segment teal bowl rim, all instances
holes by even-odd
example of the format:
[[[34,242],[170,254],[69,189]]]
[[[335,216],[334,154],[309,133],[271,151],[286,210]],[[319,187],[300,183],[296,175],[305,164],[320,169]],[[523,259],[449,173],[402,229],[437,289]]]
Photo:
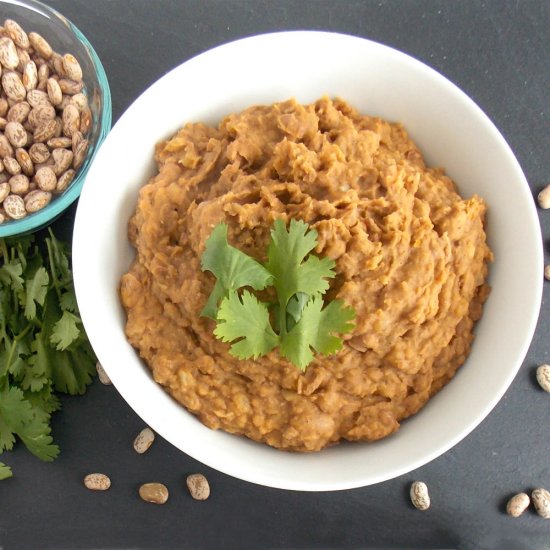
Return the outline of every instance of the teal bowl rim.
[[[110,89],[104,68],[92,45],[80,30],[69,20],[59,12],[37,0],[6,0],[7,3],[22,7],[27,7],[49,17],[53,16],[70,29],[84,46],[91,58],[102,94],[102,107],[99,121],[99,132],[96,142],[91,148],[83,165],[79,170],[75,179],[66,191],[42,209],[19,220],[13,220],[0,224],[0,237],[16,236],[36,231],[51,223],[79,197],[90,166],[97,152],[111,129],[112,121],[112,103]]]

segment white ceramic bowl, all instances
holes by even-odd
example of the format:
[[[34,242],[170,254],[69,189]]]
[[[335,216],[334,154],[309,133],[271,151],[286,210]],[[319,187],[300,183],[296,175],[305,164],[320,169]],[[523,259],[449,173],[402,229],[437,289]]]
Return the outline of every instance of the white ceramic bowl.
[[[116,124],[94,161],[83,189],[76,218],[73,249],[74,272],[78,301],[85,326],[96,353],[121,395],[147,424],[182,451],[207,465],[238,478],[277,488],[314,491],[353,488],[386,480],[415,469],[445,452],[468,434],[486,417],[508,388],[523,361],[536,325],[542,292],[542,242],[533,200],[524,176],[510,148],[486,115],[459,89],[435,71],[401,52],[360,38],[321,32],[289,32],[256,36],[224,45],[191,59],[159,80],[138,98]],[[314,454],[286,453],[242,438],[206,428],[159,387],[124,336],[125,316],[118,298],[119,279],[131,263],[134,253],[127,240],[127,222],[135,207],[138,190],[153,172],[153,149],[156,142],[169,136],[187,121],[217,122],[225,115],[253,104],[274,102],[294,96],[301,102],[312,102],[324,94],[342,97],[363,112],[402,122],[424,153],[428,163],[445,167],[465,197],[478,192],[488,202],[488,237],[496,258],[490,269],[491,294],[477,328],[473,351],[455,378],[416,415],[405,422],[396,434],[376,443],[343,444]]]

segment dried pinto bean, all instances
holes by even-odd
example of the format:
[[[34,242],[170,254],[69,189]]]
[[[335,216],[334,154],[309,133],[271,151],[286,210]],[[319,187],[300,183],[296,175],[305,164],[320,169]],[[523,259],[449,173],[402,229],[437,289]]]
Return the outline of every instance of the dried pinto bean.
[[[25,195],[29,190],[29,181],[28,177],[24,174],[19,174],[12,176],[9,180],[10,192],[19,195]]]
[[[6,197],[2,203],[5,211],[8,216],[13,219],[21,219],[27,215],[23,198],[18,195],[11,194]]]
[[[21,79],[17,73],[12,71],[6,71],[8,72],[3,72],[1,81],[2,83],[2,87],[8,99],[8,104],[10,99],[14,101],[23,101],[25,98],[27,93],[25,88],[22,83]]]
[[[8,139],[13,147],[24,147],[27,143],[28,140],[26,131],[22,124],[18,122],[13,121],[7,123],[5,130],[5,135]]]
[[[34,143],[29,150],[29,155],[31,159],[34,163],[42,163],[47,161],[50,156],[50,149],[43,143]]]
[[[24,174],[28,176],[32,176],[34,172],[34,166],[29,154],[24,148],[18,148],[15,152],[15,157],[21,168]]]
[[[50,101],[52,105],[56,106],[60,105],[63,99],[63,94],[61,89],[57,80],[53,78],[49,78],[46,85],[47,91]]]
[[[37,87],[38,81],[38,70],[35,63],[31,60],[24,65],[22,78],[22,82],[27,91],[33,90]]]
[[[42,36],[35,32],[31,32],[28,36],[31,44],[37,53],[42,57],[46,59],[50,58],[53,52],[52,48],[46,40]]]
[[[52,193],[40,190],[33,190],[26,194],[24,198],[25,207],[28,213],[33,213],[43,208],[48,204],[49,204],[52,198]]]
[[[27,118],[30,112],[31,108],[29,104],[25,101],[17,103],[11,107],[9,109],[6,116],[7,120],[11,122],[18,122],[22,124]]]
[[[61,148],[57,148],[52,151],[52,155],[54,162],[53,170],[57,176],[61,175],[64,172],[71,166],[73,159],[73,154],[71,150]]]
[[[84,89],[82,67],[74,55],[65,51],[62,55],[54,51],[46,39],[36,32],[27,33],[15,20],[6,19],[0,30],[0,204],[0,222],[10,219],[17,219],[42,208],[52,200],[52,193],[60,194],[69,186],[86,157],[88,146],[87,135],[92,127],[92,114]]]
[[[10,186],[8,182],[9,181],[5,181],[1,183],[0,184],[0,203],[9,195],[10,191]]]
[[[109,489],[111,485],[111,480],[107,475],[100,473],[92,473],[87,475],[84,479],[84,484],[87,489],[92,490],[100,491],[104,491]]]
[[[81,166],[83,162],[86,157],[86,155],[88,148],[88,140],[82,139],[77,145],[74,150],[73,165],[73,169],[77,169]]]
[[[57,185],[57,176],[53,169],[49,166],[45,166],[38,169],[34,175],[34,179],[41,190],[50,192],[55,190]]]
[[[7,37],[2,37],[0,40],[0,62],[3,67],[10,70],[16,69],[19,64],[19,56],[18,56],[15,44],[11,38]]]
[[[210,494],[210,487],[208,481],[204,475],[199,473],[195,473],[197,474],[192,474],[187,477],[186,482],[189,492],[192,498],[196,500],[205,500],[209,498]]]
[[[4,27],[11,37],[16,46],[20,47],[18,48],[28,49],[30,45],[30,42],[27,34],[17,22],[11,19],[6,19],[4,22]]]
[[[75,170],[69,169],[58,178],[56,189],[56,193],[62,193],[70,184],[74,178],[76,174]]]
[[[169,497],[169,493],[167,487],[160,483],[146,483],[141,485],[139,489],[139,494],[141,498],[145,501],[152,503],[158,504],[162,504],[166,503]]]
[[[6,156],[3,160],[5,170],[11,175],[16,175],[20,173],[21,173],[21,167],[15,158],[14,158],[10,156]]]

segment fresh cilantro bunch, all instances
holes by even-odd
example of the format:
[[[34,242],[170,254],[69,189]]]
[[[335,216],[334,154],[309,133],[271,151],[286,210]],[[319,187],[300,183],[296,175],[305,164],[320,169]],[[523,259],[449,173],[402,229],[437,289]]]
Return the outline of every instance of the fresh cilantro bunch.
[[[0,239],[0,454],[13,448],[17,436],[32,454],[45,461],[51,461],[59,454],[59,447],[53,443],[50,424],[51,414],[60,408],[60,402],[55,392],[82,394],[91,382],[95,369],[95,356],[86,336],[78,310],[69,262],[68,247],[56,239],[51,231],[45,241],[48,259],[43,258],[31,235],[14,239]],[[9,477],[13,474],[10,468],[0,462],[0,480]]]
[[[354,310],[338,299],[324,305],[323,294],[330,288],[327,279],[335,276],[334,261],[311,254],[317,243],[317,232],[302,221],[291,220],[288,231],[282,220],[276,220],[272,228],[267,261],[264,265],[229,244],[227,238],[227,225],[222,223],[217,225],[208,239],[201,261],[202,270],[212,272],[217,279],[213,290],[201,314],[216,320],[215,336],[225,342],[232,342],[230,353],[240,359],[255,358],[265,355],[278,346],[280,353],[303,372],[314,357],[313,351],[327,355],[333,354],[342,348],[343,341],[334,334],[350,332],[353,328]],[[277,303],[273,304],[260,301],[253,293],[243,287],[261,290],[273,285],[277,295]]]

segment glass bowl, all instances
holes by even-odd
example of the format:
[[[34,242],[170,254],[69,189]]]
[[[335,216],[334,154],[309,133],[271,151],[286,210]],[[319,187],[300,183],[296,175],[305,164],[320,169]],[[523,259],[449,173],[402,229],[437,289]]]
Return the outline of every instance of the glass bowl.
[[[62,193],[54,198],[46,207],[19,220],[10,220],[0,224],[0,237],[33,232],[49,224],[74,202],[79,196],[90,166],[97,151],[111,128],[112,116],[111,95],[106,75],[100,59],[90,43],[74,24],[58,12],[36,0],[0,0],[0,25],[6,19],[14,19],[27,33],[36,32],[43,36],[55,51],[61,54],[70,53],[76,57],[82,67],[84,87],[83,91],[87,96],[92,115],[92,125],[86,137],[90,141],[86,157],[69,187]]]

